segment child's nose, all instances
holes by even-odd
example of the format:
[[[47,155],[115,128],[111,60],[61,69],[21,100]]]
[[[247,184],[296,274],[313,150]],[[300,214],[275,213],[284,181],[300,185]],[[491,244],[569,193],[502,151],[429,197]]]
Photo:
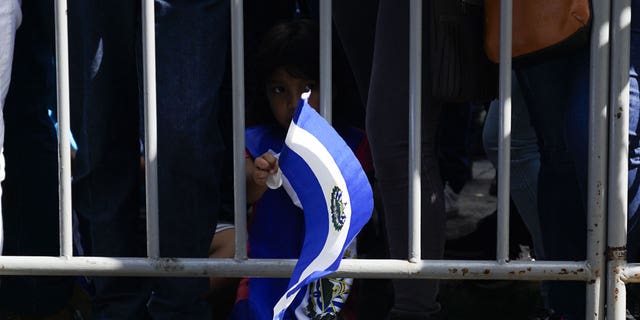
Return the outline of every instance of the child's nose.
[[[297,107],[300,97],[301,94],[299,94],[293,93],[295,94],[291,94],[289,98],[289,107],[290,109],[294,109]]]

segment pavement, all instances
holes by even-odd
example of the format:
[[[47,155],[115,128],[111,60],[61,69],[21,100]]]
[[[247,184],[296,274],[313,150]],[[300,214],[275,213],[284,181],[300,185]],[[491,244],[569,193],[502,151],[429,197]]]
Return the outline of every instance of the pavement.
[[[475,230],[478,221],[487,216],[496,210],[496,197],[489,194],[490,185],[495,175],[495,171],[492,164],[487,160],[479,160],[472,163],[472,180],[468,181],[459,194],[458,203],[459,210],[458,215],[447,219],[447,239],[455,239],[471,233]]]
[[[446,315],[446,319],[453,320],[483,319],[508,320],[527,320],[542,304],[540,297],[540,282],[534,281],[504,281],[482,280],[475,281],[465,280],[441,280],[440,300]],[[489,194],[490,185],[495,175],[495,171],[491,163],[484,159],[473,162],[472,172],[473,177],[465,186],[458,197],[459,215],[447,218],[447,237],[449,241],[468,235],[474,231],[479,221],[496,210],[496,197]],[[494,242],[486,245],[495,246]]]

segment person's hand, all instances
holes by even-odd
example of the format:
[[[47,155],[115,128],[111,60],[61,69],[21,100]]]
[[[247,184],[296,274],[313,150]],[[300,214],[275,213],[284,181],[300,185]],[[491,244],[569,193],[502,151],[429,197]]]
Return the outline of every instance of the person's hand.
[[[254,160],[254,164],[253,179],[256,184],[261,186],[265,186],[267,178],[278,171],[278,160],[272,153],[267,152],[262,155]]]

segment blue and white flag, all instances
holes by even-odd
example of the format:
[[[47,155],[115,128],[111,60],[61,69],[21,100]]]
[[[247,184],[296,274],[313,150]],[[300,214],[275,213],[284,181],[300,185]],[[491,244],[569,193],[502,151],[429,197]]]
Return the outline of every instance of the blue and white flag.
[[[296,194],[303,208],[305,217],[305,236],[300,256],[292,275],[287,290],[274,307],[274,319],[282,319],[287,309],[302,287],[337,270],[345,250],[369,219],[373,208],[373,198],[370,184],[358,160],[350,148],[335,130],[307,103],[308,93],[298,106],[291,123],[279,159],[280,168]]]

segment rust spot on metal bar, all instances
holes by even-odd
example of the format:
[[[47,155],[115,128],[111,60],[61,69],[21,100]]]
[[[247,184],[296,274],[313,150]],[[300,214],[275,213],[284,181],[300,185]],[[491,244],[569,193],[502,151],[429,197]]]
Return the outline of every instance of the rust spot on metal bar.
[[[485,269],[483,273],[486,274],[490,274],[491,271],[489,269]]]
[[[615,261],[626,260],[626,256],[627,252],[626,246],[622,246],[620,247],[607,247],[607,260],[610,261]]]
[[[457,273],[458,269],[457,271],[457,268],[453,268],[449,269],[449,272],[452,273]]]
[[[520,270],[518,274],[521,275],[521,276],[526,274],[526,271],[522,270],[521,271]]]
[[[461,271],[463,276],[465,276],[468,272],[469,274],[469,270],[468,268],[465,268],[461,269]]]

